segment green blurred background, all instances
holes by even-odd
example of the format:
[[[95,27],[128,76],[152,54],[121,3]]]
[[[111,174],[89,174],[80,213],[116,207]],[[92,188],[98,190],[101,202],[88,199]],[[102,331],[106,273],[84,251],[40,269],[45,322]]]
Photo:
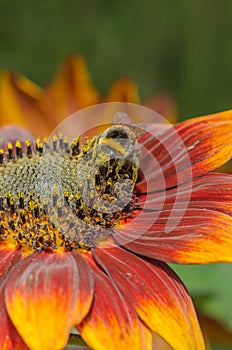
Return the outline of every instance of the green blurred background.
[[[67,55],[76,52],[84,55],[94,84],[103,96],[117,77],[130,77],[138,83],[140,95],[143,100],[160,93],[169,93],[176,100],[180,119],[209,113],[231,108],[232,104],[231,94],[232,86],[232,1],[219,0],[146,0],[138,2],[132,1],[94,0],[78,1],[72,0],[22,1],[0,0],[0,69],[9,68],[22,73],[35,82],[43,86],[54,76],[58,66]],[[193,294],[209,296],[203,304],[205,309],[228,323],[232,330],[232,266],[225,264],[208,266],[180,267],[175,268]],[[226,348],[220,345],[212,349],[231,349],[232,345]]]
[[[142,100],[156,93],[169,92],[176,100],[182,118],[213,112],[231,107],[232,67],[232,2],[224,0],[146,0],[138,2],[131,0],[124,1],[102,0],[49,0],[45,1],[13,0],[0,0],[0,68],[9,67],[23,73],[34,81],[42,85],[49,81],[54,74],[59,63],[69,54],[75,52],[82,53],[86,59],[94,84],[104,94],[117,76],[129,76],[138,83]]]

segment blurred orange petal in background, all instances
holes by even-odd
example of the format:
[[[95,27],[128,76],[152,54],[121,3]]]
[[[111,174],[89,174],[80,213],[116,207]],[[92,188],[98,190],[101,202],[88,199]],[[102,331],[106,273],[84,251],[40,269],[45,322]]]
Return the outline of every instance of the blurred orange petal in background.
[[[30,130],[33,135],[42,137],[46,136],[65,118],[81,109],[103,102],[117,102],[140,103],[140,99],[137,84],[128,78],[121,78],[114,82],[105,96],[100,96],[97,90],[92,83],[84,60],[82,56],[76,54],[71,56],[62,64],[53,80],[43,89],[32,82],[24,76],[10,71],[4,70],[0,72],[0,126],[5,125],[15,125]],[[142,104],[151,108],[166,118],[172,123],[176,118],[176,110],[174,102],[170,96],[166,95],[161,95],[150,99]]]

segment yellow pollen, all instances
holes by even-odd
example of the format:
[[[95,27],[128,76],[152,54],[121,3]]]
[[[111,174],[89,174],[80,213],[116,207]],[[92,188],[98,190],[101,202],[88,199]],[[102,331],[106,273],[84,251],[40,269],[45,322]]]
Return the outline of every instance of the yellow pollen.
[[[125,144],[125,132],[123,141],[107,138],[107,143],[105,137],[100,135],[90,140],[86,138],[81,149],[80,140],[77,136],[69,147],[67,138],[54,136],[50,145],[46,138],[43,143],[39,138],[33,146],[30,140],[25,140],[26,154],[22,152],[22,145],[18,140],[14,146],[9,142],[6,155],[0,148],[0,242],[12,246],[17,246],[22,249],[25,254],[35,251],[40,252],[44,250],[52,251],[66,249],[89,249],[113,235],[113,228],[132,213],[135,208],[135,201],[133,192],[137,177],[139,154],[134,148],[135,141],[128,132],[128,142]],[[113,125],[109,130],[114,135]]]

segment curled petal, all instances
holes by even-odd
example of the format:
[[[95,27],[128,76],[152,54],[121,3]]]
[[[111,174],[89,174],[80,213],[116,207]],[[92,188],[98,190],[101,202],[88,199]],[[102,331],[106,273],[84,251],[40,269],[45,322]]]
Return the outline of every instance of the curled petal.
[[[2,127],[0,129],[0,148],[7,152],[8,144],[10,142],[15,146],[16,141],[20,141],[22,145],[23,152],[27,151],[26,150],[26,147],[25,142],[27,139],[31,140],[32,144],[33,144],[34,139],[30,132],[22,128],[14,126],[9,125]]]
[[[29,347],[36,350],[51,350],[60,349],[64,347],[67,341],[71,327],[81,322],[88,312],[92,302],[93,288],[91,275],[88,266],[80,255],[76,253],[55,254],[41,253],[42,254],[34,253],[26,258],[15,267],[9,276],[5,290],[5,295],[7,311],[17,330]]]
[[[91,256],[87,256],[87,260],[94,272],[94,300],[90,312],[80,325],[77,327],[86,343],[92,348],[96,350],[107,349],[115,350],[142,349],[147,350],[151,349],[151,334],[147,327],[142,324],[134,310],[120,292],[114,284],[97,266]]]
[[[166,264],[153,261],[153,263],[145,261],[121,248],[110,248],[106,249],[93,249],[93,255],[96,260],[114,282],[127,300],[133,305],[138,314],[148,327],[161,336],[176,350],[197,350],[204,350],[204,344],[199,326],[191,300],[186,290],[181,282],[172,270]]]
[[[232,262],[232,242],[231,238],[232,230],[232,217],[223,213],[208,209],[188,209],[184,212],[180,209],[162,211],[159,217],[154,220],[154,213],[151,212],[143,215],[143,220],[137,220],[136,225],[132,222],[120,227],[115,230],[115,239],[128,249],[139,254],[168,262],[181,263],[193,263],[228,262]],[[151,227],[144,233],[144,225]]]

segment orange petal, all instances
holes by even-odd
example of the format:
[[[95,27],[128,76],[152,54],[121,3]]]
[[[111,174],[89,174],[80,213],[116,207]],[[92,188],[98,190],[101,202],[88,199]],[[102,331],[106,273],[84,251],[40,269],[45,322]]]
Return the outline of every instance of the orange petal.
[[[118,242],[130,250],[139,254],[168,262],[181,263],[196,263],[200,264],[214,262],[232,262],[232,241],[231,237],[232,231],[232,217],[224,213],[208,209],[200,208],[183,210],[182,209],[164,210],[155,221],[153,212],[144,214],[141,220],[137,220],[135,225],[133,221],[116,229],[114,235]],[[147,226],[151,227],[145,231],[143,228]]]
[[[128,303],[115,286],[103,272],[97,267],[92,258],[88,255],[87,260],[94,272],[94,300],[90,311],[88,315],[81,324],[77,327],[80,332],[83,339],[90,347],[96,350],[108,349],[113,350],[144,349],[148,350],[151,349],[151,335],[149,330],[141,322],[135,312]]]
[[[132,80],[124,78],[121,78],[116,81],[112,86],[108,94],[105,99],[105,102],[122,102],[135,103],[139,104],[140,99],[139,98],[138,90],[137,86]]]
[[[34,135],[43,136],[48,133],[51,126],[50,120],[46,118],[44,107],[41,101],[42,91],[39,87],[34,84],[25,77],[13,73],[8,71],[2,71],[0,75],[0,121],[1,125],[8,124],[16,125],[30,130]]]
[[[82,56],[76,55],[72,55],[61,67],[58,73],[52,82],[46,89],[46,94],[49,101],[47,107],[50,115],[56,118],[56,122],[57,124],[74,112],[81,109],[98,103],[98,94],[96,90],[93,86],[90,79],[85,62]]]
[[[136,310],[138,314],[148,327],[161,336],[176,350],[204,350],[204,345],[203,340],[191,299],[183,285],[176,275],[167,265],[153,261],[153,263],[148,262],[121,248],[110,248],[106,249],[93,249],[93,256],[114,282],[127,300],[129,301]]]
[[[146,169],[146,180],[144,178],[137,186],[138,190],[142,191],[146,190],[146,182],[151,182],[150,187],[152,190],[157,191],[165,187],[170,188],[187,181],[191,180],[191,176],[196,177],[200,176],[220,166],[230,159],[232,155],[232,110],[209,116],[197,118],[181,123],[165,132],[157,138],[147,137],[145,133],[140,140],[145,148],[152,154],[143,156],[140,165],[142,169]]]
[[[7,282],[5,293],[6,305],[8,313],[15,326],[27,345],[34,350],[54,350],[62,349],[65,345],[68,339],[70,329],[84,318],[88,312],[92,301],[92,281],[90,271],[83,258],[78,253],[50,254],[45,252],[40,254],[34,253],[23,260],[11,273]]]

